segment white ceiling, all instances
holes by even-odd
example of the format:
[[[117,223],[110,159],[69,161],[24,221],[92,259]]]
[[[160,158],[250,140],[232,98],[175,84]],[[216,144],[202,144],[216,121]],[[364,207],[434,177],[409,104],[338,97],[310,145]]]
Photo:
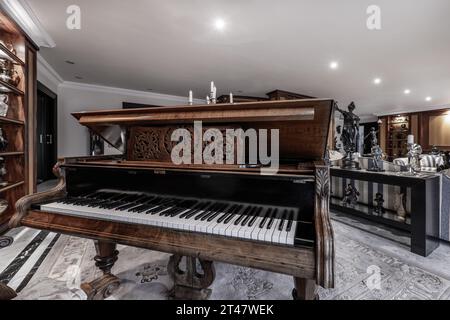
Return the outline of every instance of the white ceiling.
[[[277,88],[319,97],[335,98],[343,106],[354,100],[361,115],[368,114],[430,108],[450,104],[450,0],[413,1],[409,0],[311,0],[307,1],[299,0],[189,0],[27,0],[31,7],[56,44],[55,48],[42,48],[42,55],[65,80],[142,90],[186,96],[191,88],[196,98],[203,98],[209,92],[209,81],[214,80],[221,95],[232,91],[236,94],[260,95]],[[369,31],[366,26],[366,9],[371,3],[381,6],[382,31]],[[81,7],[81,30],[66,29],[66,8],[74,3]],[[222,18],[228,23],[224,32],[218,32],[212,26],[216,17]],[[328,66],[333,59],[341,64],[338,70],[330,70]],[[371,83],[376,76],[384,80],[379,87]],[[403,92],[407,87],[413,92],[406,97]],[[431,102],[424,101],[427,96],[434,97]],[[66,64],[65,60],[75,61],[75,65]],[[77,80],[75,76],[81,76],[84,80]]]

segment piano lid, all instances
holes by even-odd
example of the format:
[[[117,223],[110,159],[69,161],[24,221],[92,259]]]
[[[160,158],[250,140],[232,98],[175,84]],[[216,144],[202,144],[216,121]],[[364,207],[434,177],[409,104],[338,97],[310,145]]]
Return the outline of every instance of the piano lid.
[[[215,126],[236,128],[236,124],[245,130],[250,128],[259,129],[279,129],[280,135],[280,159],[301,160],[321,160],[325,155],[330,124],[333,111],[334,100],[329,99],[306,99],[302,100],[268,101],[227,104],[193,105],[128,109],[90,111],[71,113],[79,122],[101,136],[113,146],[123,152],[127,141],[126,134],[131,127],[173,126],[175,128],[179,125],[184,127],[197,121],[202,121],[204,126]]]

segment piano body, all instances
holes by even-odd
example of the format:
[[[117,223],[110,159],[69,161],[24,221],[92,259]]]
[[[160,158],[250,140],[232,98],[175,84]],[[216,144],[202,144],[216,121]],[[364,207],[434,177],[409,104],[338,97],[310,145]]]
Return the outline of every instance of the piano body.
[[[212,105],[166,107],[120,110],[81,112],[73,114],[80,124],[88,127],[124,153],[119,156],[103,156],[63,158],[55,165],[54,171],[59,179],[58,185],[52,190],[23,197],[16,203],[16,212],[10,222],[10,227],[25,226],[93,239],[97,249],[96,266],[104,272],[102,277],[81,286],[90,299],[102,299],[110,295],[121,281],[110,270],[118,258],[117,243],[171,253],[168,270],[174,281],[173,298],[203,299],[208,297],[215,274],[213,262],[217,261],[291,275],[294,279],[293,298],[298,299],[315,299],[317,285],[327,288],[334,287],[334,238],[329,216],[329,169],[324,160],[330,123],[333,113],[333,100],[313,99]],[[230,164],[174,164],[169,157],[174,144],[170,137],[174,129],[183,128],[192,131],[194,121],[203,121],[203,129],[218,128],[222,132],[227,128],[279,129],[279,147],[280,163],[278,172],[261,175],[261,166]]]

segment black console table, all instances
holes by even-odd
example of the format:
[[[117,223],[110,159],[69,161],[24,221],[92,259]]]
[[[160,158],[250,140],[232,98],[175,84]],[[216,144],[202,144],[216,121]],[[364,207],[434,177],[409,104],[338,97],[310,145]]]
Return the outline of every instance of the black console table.
[[[394,227],[398,227],[409,232],[411,236],[411,252],[424,256],[428,256],[432,252],[439,246],[439,221],[440,199],[440,177],[436,174],[425,174],[418,176],[404,176],[394,172],[371,172],[364,170],[348,170],[337,168],[331,168],[331,177],[338,177],[353,180],[372,182],[380,184],[411,188],[411,201],[410,224],[403,223],[369,215],[352,208],[331,203],[330,206],[333,210],[346,213],[355,214],[379,222],[388,224]]]

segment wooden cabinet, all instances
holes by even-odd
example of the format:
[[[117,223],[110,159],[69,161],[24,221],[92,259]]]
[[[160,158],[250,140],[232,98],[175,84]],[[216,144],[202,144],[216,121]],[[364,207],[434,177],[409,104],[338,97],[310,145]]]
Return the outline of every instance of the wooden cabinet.
[[[15,202],[21,197],[34,191],[36,187],[35,169],[36,165],[34,150],[35,124],[36,76],[36,56],[38,48],[24,33],[20,28],[4,11],[0,10],[0,103],[2,103],[0,112],[0,128],[3,136],[8,142],[7,146],[0,144],[4,148],[0,148],[0,199],[7,201],[8,205],[5,211],[0,214],[0,232],[6,228],[7,224],[15,209]]]

